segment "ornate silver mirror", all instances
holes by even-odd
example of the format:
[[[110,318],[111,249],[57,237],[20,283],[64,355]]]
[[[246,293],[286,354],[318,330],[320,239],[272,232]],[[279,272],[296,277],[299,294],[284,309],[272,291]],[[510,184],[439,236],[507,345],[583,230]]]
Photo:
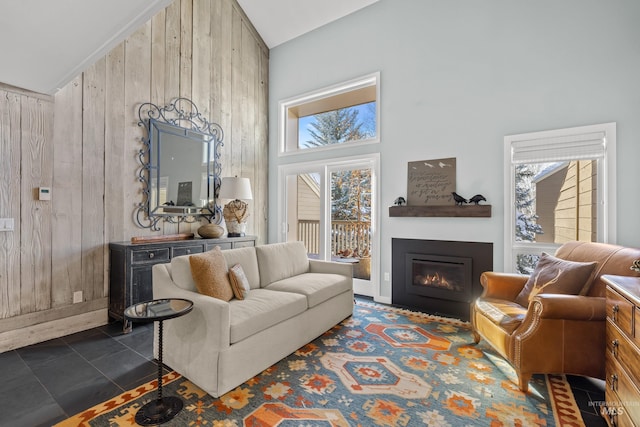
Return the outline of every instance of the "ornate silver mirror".
[[[223,144],[223,131],[218,124],[208,122],[200,113],[196,105],[186,98],[178,98],[166,106],[160,107],[151,103],[143,103],[138,110],[139,125],[145,127],[146,135],[143,141],[144,146],[139,152],[141,167],[139,171],[139,179],[143,184],[143,202],[138,205],[135,214],[136,223],[141,227],[159,230],[158,221],[163,220],[175,223],[182,222],[197,222],[201,217],[211,222],[220,223],[222,218],[221,209],[217,202],[221,180],[220,149]]]

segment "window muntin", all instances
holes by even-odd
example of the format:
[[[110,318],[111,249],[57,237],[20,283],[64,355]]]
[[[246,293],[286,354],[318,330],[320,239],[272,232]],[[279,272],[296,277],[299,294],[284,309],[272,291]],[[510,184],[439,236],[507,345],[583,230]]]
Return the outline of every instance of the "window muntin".
[[[356,143],[364,143],[379,142],[379,73],[367,76],[297,97],[281,102],[279,111],[280,131],[280,154],[289,154],[312,150],[333,149]],[[335,126],[336,122],[340,122],[342,126]]]

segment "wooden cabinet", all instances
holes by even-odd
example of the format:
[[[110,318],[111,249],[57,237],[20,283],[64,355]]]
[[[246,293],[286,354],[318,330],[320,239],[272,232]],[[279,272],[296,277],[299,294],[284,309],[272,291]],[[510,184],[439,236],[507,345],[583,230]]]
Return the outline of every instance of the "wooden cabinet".
[[[607,323],[606,330],[607,337],[606,360],[606,405],[603,409],[603,415],[610,426],[623,427],[640,426],[640,278],[634,277],[604,275],[603,280],[607,283],[606,304]]]
[[[124,320],[123,314],[126,307],[141,302],[153,299],[152,284],[152,268],[154,264],[170,262],[173,257],[198,253],[210,250],[219,245],[222,250],[242,247],[255,246],[256,236],[246,236],[245,237],[210,239],[198,239],[144,243],[116,242],[109,244],[110,258],[109,285],[109,317],[118,320]],[[125,324],[125,329],[129,328]]]

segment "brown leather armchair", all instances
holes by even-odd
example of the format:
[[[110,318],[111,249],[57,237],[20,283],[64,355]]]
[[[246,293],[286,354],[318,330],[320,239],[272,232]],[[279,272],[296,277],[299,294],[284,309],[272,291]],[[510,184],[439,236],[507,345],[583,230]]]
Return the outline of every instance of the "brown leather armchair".
[[[640,276],[630,268],[634,260],[640,259],[640,249],[630,248],[607,244],[583,242],[571,242],[563,244],[554,255],[564,260],[584,262],[597,261],[592,283],[585,296],[560,294],[540,293],[534,296],[527,307],[514,302],[530,276],[515,274],[486,272],[481,275],[481,283],[484,289],[482,295],[472,304],[471,317],[474,339],[477,344],[482,337],[515,368],[518,376],[519,388],[526,393],[530,379],[533,373],[575,374],[605,379],[605,291],[606,285],[600,278],[604,274]]]

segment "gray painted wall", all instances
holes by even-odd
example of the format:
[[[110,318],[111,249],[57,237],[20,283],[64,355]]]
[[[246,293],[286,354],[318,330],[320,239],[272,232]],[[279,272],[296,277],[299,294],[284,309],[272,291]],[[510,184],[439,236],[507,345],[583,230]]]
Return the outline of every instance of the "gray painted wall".
[[[269,235],[271,240],[278,238],[276,193],[278,166],[292,161],[277,156],[277,108],[280,100],[377,71],[381,72],[381,144],[348,151],[344,155],[376,151],[381,152],[381,277],[391,269],[391,238],[396,237],[494,242],[494,270],[503,269],[504,236],[503,223],[503,137],[507,135],[617,121],[617,232],[619,244],[640,247],[640,200],[638,162],[640,158],[640,2],[636,0],[482,0],[383,0],[340,20],[270,50],[269,189],[273,202],[269,204]],[[406,195],[407,161],[457,157],[457,190],[466,197],[481,192],[493,206],[493,218],[389,218],[387,208],[398,195]],[[381,282],[381,295],[390,297],[390,282]]]

